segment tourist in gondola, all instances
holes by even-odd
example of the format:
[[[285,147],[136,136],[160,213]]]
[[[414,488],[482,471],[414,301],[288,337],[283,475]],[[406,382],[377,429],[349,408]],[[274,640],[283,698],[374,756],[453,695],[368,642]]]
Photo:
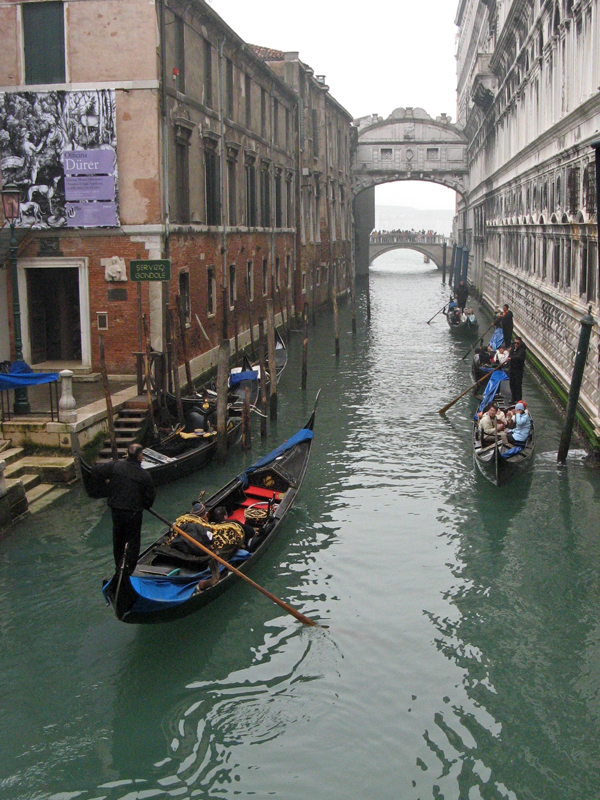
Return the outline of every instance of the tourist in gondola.
[[[143,449],[140,444],[134,443],[129,445],[127,458],[94,465],[92,469],[92,479],[98,485],[105,484],[107,504],[111,509],[113,525],[113,552],[116,569],[119,569],[125,558],[124,570],[128,575],[135,569],[140,551],[143,510],[151,508],[156,494],[152,479],[148,471],[142,468]]]
[[[482,416],[479,424],[483,447],[496,441],[497,435],[505,430],[506,424],[506,418],[504,414],[498,407],[497,403],[494,402]]]
[[[522,382],[527,349],[520,336],[515,336],[514,342],[510,350],[510,356],[508,370],[511,393],[511,403],[517,403],[522,395]]]
[[[502,433],[502,439],[505,444],[512,446],[523,447],[527,442],[531,429],[531,419],[527,410],[523,402],[517,402],[515,406],[515,411],[510,423],[512,427]]]
[[[457,301],[459,308],[463,311],[466,305],[467,300],[469,295],[468,289],[464,281],[460,281],[459,287],[456,292]]]
[[[494,355],[493,359],[493,363],[497,365],[504,365],[509,358],[510,354],[502,344],[498,349]]]
[[[502,317],[502,327],[504,339],[504,347],[510,347],[511,345],[513,333],[513,314],[508,305],[504,303]]]

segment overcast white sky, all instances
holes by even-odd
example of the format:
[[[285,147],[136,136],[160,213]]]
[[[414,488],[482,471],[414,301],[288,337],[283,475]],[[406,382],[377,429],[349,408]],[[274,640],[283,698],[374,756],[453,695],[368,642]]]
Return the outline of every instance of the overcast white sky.
[[[397,107],[422,107],[434,118],[444,111],[456,119],[455,17],[459,0],[372,0],[365,2],[330,0],[305,0],[294,2],[283,0],[210,0],[214,9],[247,42],[287,51],[299,51],[301,60],[326,77],[331,93],[355,118],[373,113],[386,117]],[[413,206],[419,208],[454,208],[455,196],[453,190],[421,182],[398,182],[377,188],[377,204]]]

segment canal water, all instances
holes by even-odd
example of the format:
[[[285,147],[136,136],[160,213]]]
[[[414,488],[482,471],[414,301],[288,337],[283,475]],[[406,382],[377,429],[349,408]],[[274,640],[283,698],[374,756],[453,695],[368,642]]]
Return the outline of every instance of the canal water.
[[[138,627],[118,623],[100,596],[101,579],[111,571],[111,525],[104,501],[91,501],[78,489],[15,528],[0,543],[0,694],[0,797],[4,800],[141,800],[145,798],[278,798],[282,800],[420,800],[439,799],[586,800],[600,797],[600,550],[598,546],[600,475],[585,465],[582,451],[573,450],[564,469],[555,466],[561,420],[527,375],[523,387],[536,421],[539,445],[531,473],[498,490],[475,472],[470,449],[470,421],[475,402],[467,396],[442,417],[436,412],[471,383],[465,342],[453,339],[442,316],[425,323],[448,297],[436,269],[417,254],[396,252],[378,259],[370,275],[372,320],[367,326],[365,290],[358,296],[358,334],[352,337],[350,305],[341,305],[341,358],[335,362],[332,318],[325,312],[310,331],[308,392],[300,393],[301,336],[294,333],[279,398],[280,419],[262,444],[255,421],[253,452],[159,490],[155,507],[170,518],[187,509],[201,488],[211,492],[306,421],[318,388],[322,388],[312,460],[299,499],[271,550],[253,570],[254,579],[329,628],[305,628],[247,585],[240,585],[196,615],[169,625]],[[162,528],[148,517],[143,538],[149,543]]]

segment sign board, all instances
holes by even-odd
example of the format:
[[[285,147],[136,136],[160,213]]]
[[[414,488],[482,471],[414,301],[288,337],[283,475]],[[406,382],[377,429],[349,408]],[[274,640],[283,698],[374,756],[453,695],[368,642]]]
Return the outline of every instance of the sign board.
[[[133,281],[168,281],[171,277],[171,260],[132,260],[130,263],[130,279]]]

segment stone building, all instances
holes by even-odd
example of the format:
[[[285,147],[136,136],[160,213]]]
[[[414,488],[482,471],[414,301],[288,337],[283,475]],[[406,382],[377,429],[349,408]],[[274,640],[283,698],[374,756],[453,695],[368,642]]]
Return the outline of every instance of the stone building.
[[[468,206],[459,202],[460,217],[467,215],[467,237],[472,253],[469,276],[489,307],[508,302],[532,353],[564,388],[569,386],[582,317],[589,304],[596,320],[599,312],[598,243],[594,152],[590,145],[600,131],[600,8],[597,0],[460,0],[457,14],[458,116],[468,138],[469,178]],[[600,399],[598,334],[594,330],[580,399],[593,429],[600,432]]]
[[[330,96],[326,87],[295,55],[264,52],[245,43],[203,0],[88,0],[72,3],[48,0],[41,2],[15,2],[0,8],[0,151],[3,183],[17,183],[21,190],[20,248],[18,266],[24,358],[36,368],[61,364],[84,373],[98,370],[99,333],[103,331],[109,373],[133,374],[141,327],[140,312],[147,317],[152,346],[164,352],[167,312],[181,294],[188,331],[188,346],[195,375],[215,362],[217,342],[223,337],[249,340],[250,319],[255,330],[271,296],[278,314],[301,306],[312,285],[305,276],[315,274],[315,285],[328,282],[322,266],[337,263],[344,280],[350,267],[349,167],[349,116]],[[171,259],[171,280],[131,283],[129,261]],[[303,205],[304,181],[313,180],[312,199]],[[6,316],[12,326],[10,279],[8,275]],[[317,304],[327,298],[326,288],[314,293]]]

